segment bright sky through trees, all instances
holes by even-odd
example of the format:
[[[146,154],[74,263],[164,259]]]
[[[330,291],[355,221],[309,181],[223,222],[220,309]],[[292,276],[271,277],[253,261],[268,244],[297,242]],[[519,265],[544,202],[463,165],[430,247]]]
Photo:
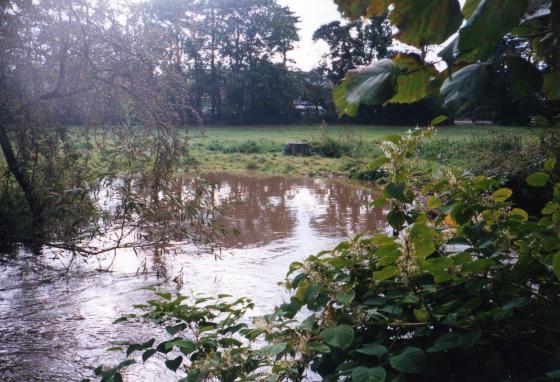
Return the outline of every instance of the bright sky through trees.
[[[302,69],[307,70],[311,69],[317,65],[323,55],[327,50],[327,45],[323,42],[313,42],[312,38],[313,32],[322,25],[334,20],[340,19],[341,17],[334,2],[330,0],[279,0],[280,4],[289,6],[301,20],[299,25],[301,40],[294,51],[290,53],[291,59],[295,60],[297,66]]]
[[[335,3],[331,0],[278,0],[281,5],[289,6],[301,20],[299,24],[301,40],[293,51],[289,53],[290,59],[295,60],[295,65],[304,70],[309,70],[317,66],[323,54],[327,52],[327,45],[323,42],[314,42],[312,39],[313,32],[322,25],[335,20],[342,19]],[[139,2],[142,0],[109,0],[113,3],[124,4],[132,2]]]

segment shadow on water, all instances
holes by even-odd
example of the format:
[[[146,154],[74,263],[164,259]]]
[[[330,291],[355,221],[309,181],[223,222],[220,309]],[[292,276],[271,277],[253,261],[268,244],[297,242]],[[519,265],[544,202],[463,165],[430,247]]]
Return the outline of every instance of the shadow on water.
[[[191,245],[177,245],[176,251],[137,253],[129,248],[94,258],[84,258],[77,261],[72,273],[55,272],[58,263],[64,262],[64,255],[46,247],[40,260],[20,248],[17,259],[10,257],[0,267],[0,381],[77,381],[90,374],[89,365],[111,364],[122,359],[120,353],[106,352],[112,341],[139,340],[163,334],[158,329],[136,324],[111,324],[115,319],[130,311],[133,304],[142,303],[153,296],[141,288],[161,282],[162,268],[170,281],[179,275],[183,283],[163,282],[162,288],[174,289],[186,294],[227,294],[251,297],[256,305],[253,315],[260,315],[269,311],[288,297],[276,283],[282,281],[291,262],[301,260],[359,232],[381,228],[384,212],[367,207],[375,197],[375,191],[356,184],[332,180],[224,174],[209,174],[214,200],[226,208],[228,223],[237,229],[237,234],[229,234],[223,239],[221,252],[212,254]],[[172,381],[176,375],[148,362],[140,377],[134,367],[130,369],[129,381]],[[109,265],[111,272],[96,272],[98,268]]]

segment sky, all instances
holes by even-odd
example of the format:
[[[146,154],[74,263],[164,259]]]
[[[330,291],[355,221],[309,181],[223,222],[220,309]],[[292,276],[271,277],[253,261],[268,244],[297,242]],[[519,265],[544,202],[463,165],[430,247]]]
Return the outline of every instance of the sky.
[[[279,0],[280,5],[289,6],[296,16],[300,17],[300,23],[298,24],[301,40],[290,54],[290,58],[294,60],[297,66],[303,70],[309,70],[317,66],[322,56],[327,50],[327,44],[321,41],[313,42],[312,38],[313,32],[322,25],[332,21],[342,19],[333,0]]]

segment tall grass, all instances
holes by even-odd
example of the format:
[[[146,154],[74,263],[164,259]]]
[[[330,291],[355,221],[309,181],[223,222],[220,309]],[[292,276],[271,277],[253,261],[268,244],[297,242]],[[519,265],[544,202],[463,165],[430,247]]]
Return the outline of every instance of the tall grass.
[[[237,153],[244,154],[264,154],[275,153],[279,154],[283,152],[284,144],[269,140],[226,141],[212,140],[205,144],[201,143],[195,143],[195,148],[206,150],[214,153],[233,154]],[[311,155],[328,158],[354,157],[354,158],[367,156],[366,143],[360,139],[351,139],[353,140],[329,137],[322,137],[310,142],[311,148]]]
[[[198,130],[191,132],[191,144],[195,158],[206,168],[213,168],[238,170],[242,168],[267,172],[284,173],[284,168],[287,163],[297,167],[297,174],[330,173],[345,174],[364,179],[375,179],[383,174],[367,170],[367,163],[380,155],[383,136],[390,134],[404,134],[408,129],[404,128],[323,126],[231,128],[208,128],[202,136]],[[539,152],[539,130],[524,128],[478,127],[477,126],[445,128],[438,130],[433,138],[425,141],[418,148],[418,170],[427,172],[445,167],[453,167],[474,173],[506,178],[516,174],[520,176],[520,168],[527,168],[527,162],[537,163],[542,160],[543,154]],[[285,144],[294,141],[308,141],[311,145],[311,160],[307,166],[301,158],[284,157],[282,153]]]
[[[226,141],[212,140],[205,145],[199,145],[203,148],[212,152],[218,152],[226,154],[240,153],[243,154],[261,154],[281,152],[283,148],[283,145],[277,142],[266,140],[258,140],[260,141],[251,140],[238,142],[236,141]]]
[[[490,176],[508,177],[529,171],[528,164],[535,163],[543,159],[544,155],[541,150],[537,137],[529,137],[525,135],[506,133],[494,133],[492,134],[476,134],[464,139],[442,138],[437,138],[421,143],[418,148],[419,157],[425,160],[437,162],[442,165],[461,167],[474,173]]]

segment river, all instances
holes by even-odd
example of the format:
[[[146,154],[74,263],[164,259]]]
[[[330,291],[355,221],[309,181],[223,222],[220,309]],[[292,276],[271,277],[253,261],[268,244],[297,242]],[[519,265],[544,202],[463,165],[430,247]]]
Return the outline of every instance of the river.
[[[145,340],[159,330],[147,324],[112,324],[122,314],[131,312],[132,304],[143,303],[154,295],[142,288],[157,284],[162,288],[188,294],[248,296],[255,302],[255,308],[251,315],[256,316],[269,312],[288,297],[286,293],[277,283],[283,281],[290,262],[301,260],[360,232],[382,227],[383,211],[367,207],[375,197],[375,192],[363,185],[335,180],[225,174],[211,174],[206,177],[213,182],[215,197],[227,206],[229,216],[238,233],[226,236],[221,250],[213,252],[191,246],[184,246],[174,253],[164,255],[154,254],[140,255],[131,250],[123,250],[103,258],[80,259],[70,272],[57,272],[56,261],[47,248],[39,259],[22,248],[14,256],[0,265],[0,382],[77,381],[92,375],[89,367],[104,364],[110,365],[123,359],[123,354],[105,351],[114,341]],[[174,381],[175,374],[149,363],[144,366],[132,367],[126,381]],[[109,272],[98,272],[99,264],[112,264]],[[182,284],[172,281],[182,275]],[[167,282],[160,276],[167,274]]]

